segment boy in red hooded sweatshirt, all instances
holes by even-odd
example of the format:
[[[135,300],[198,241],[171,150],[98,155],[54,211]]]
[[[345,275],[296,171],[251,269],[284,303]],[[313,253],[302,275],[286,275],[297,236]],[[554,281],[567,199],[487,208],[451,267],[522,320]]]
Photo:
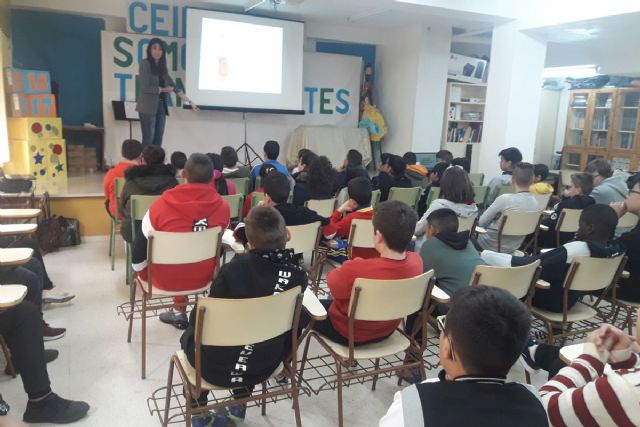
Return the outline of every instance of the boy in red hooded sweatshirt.
[[[142,226],[135,238],[132,262],[134,269],[146,281],[146,270],[147,238],[151,230],[174,232],[195,232],[220,226],[224,229],[229,225],[230,217],[229,206],[216,191],[212,190],[210,183],[213,177],[213,164],[205,154],[191,154],[182,173],[187,183],[166,191],[151,205],[142,222]],[[159,265],[155,267],[154,281],[153,286],[164,290],[177,291],[199,288],[212,278],[218,260],[207,260],[195,264],[183,265]],[[177,329],[184,329],[189,325],[184,307],[175,306],[174,311],[162,313],[159,318],[162,322],[174,325]],[[186,302],[186,297],[174,297],[174,303]]]

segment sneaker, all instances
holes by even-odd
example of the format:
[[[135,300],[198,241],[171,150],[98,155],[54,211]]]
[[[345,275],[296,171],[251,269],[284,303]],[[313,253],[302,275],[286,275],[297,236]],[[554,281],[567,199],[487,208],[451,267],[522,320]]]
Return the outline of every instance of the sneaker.
[[[182,330],[186,329],[188,326],[188,319],[186,313],[184,312],[166,311],[168,312],[161,313],[159,316],[160,321],[164,323],[173,325],[176,328]]]
[[[215,414],[210,414],[206,416],[201,415],[197,415],[192,418],[191,427],[230,427],[235,425],[233,421],[226,415],[217,414],[217,413]]]
[[[53,328],[47,323],[43,321],[42,332],[44,341],[50,341],[59,339],[65,336],[66,330],[65,328]]]
[[[51,304],[54,303],[64,303],[69,301],[75,297],[75,295],[64,292],[57,292],[53,290],[42,290],[42,302]]]
[[[244,421],[246,416],[246,410],[247,408],[245,403],[241,405],[230,405],[228,408],[228,417],[236,423],[240,423]]]
[[[52,392],[41,400],[34,402],[29,400],[22,420],[27,423],[45,423],[62,424],[74,422],[84,417],[87,413],[89,409],[89,405],[85,402],[68,400],[63,398]]]
[[[44,359],[46,364],[47,364],[53,361],[57,358],[59,354],[58,350],[52,349],[45,349],[44,352]],[[5,369],[5,374],[11,376],[11,373],[9,371],[9,367],[8,365]],[[17,367],[17,366],[14,365],[15,374],[17,375],[20,373]]]
[[[530,351],[531,347],[539,345],[535,339],[529,339],[527,345],[520,355],[519,360],[525,370],[530,373],[534,373],[538,371],[540,367],[536,362],[532,356]]]

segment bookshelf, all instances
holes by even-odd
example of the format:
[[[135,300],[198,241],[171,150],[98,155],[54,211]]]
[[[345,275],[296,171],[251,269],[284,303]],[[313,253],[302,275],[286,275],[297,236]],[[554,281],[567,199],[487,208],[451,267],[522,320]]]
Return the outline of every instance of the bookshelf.
[[[638,171],[640,156],[640,145],[637,136],[640,132],[640,88],[604,88],[589,90],[573,90],[570,94],[562,162],[562,169],[583,170],[588,162],[598,157],[605,158],[611,162],[613,168],[628,171]]]
[[[471,145],[471,170],[477,170],[479,153],[479,147],[474,145],[481,143],[483,127],[487,84],[480,84],[453,82],[449,82],[447,86],[447,92],[442,141],[442,147],[452,152],[455,157],[465,157],[467,150],[467,146]]]

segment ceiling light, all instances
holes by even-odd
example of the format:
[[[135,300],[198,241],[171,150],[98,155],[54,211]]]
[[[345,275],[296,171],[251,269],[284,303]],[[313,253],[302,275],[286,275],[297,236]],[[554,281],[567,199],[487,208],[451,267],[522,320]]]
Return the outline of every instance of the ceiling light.
[[[373,9],[364,11],[353,15],[348,17],[347,20],[351,22],[355,22],[374,16],[384,13],[389,12],[389,9],[379,8],[375,9]]]
[[[544,78],[559,78],[566,77],[579,78],[583,78],[592,77],[598,75],[598,71],[599,67],[594,64],[588,64],[584,65],[568,66],[560,67],[556,67],[544,68],[542,76]]]

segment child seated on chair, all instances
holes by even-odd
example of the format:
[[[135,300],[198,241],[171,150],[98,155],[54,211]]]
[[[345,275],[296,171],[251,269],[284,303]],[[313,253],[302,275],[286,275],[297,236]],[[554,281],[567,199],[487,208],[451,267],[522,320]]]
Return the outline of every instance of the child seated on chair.
[[[396,393],[390,408],[380,421],[378,427],[393,427],[401,425],[499,427],[548,427],[547,416],[534,387],[507,381],[507,375],[519,356],[527,341],[531,323],[531,315],[523,304],[505,290],[484,286],[475,286],[458,291],[452,298],[449,311],[439,336],[439,351],[441,371],[438,376],[439,380],[412,385]]]
[[[413,183],[405,176],[406,164],[402,157],[395,155],[389,155],[386,168],[380,172],[378,176],[374,178],[374,182],[375,188],[381,191],[380,201],[385,201],[389,198],[390,189],[394,187],[405,188],[411,188]]]
[[[547,218],[542,221],[542,224],[548,227],[549,231],[540,230],[538,236],[538,247],[545,248],[553,248],[557,247],[556,233],[555,229],[562,209],[576,209],[581,210],[595,203],[594,199],[589,196],[593,188],[593,178],[590,174],[584,173],[576,173],[571,175],[571,186],[567,193],[569,197],[561,201],[554,206],[554,212]],[[570,241],[574,238],[575,233],[567,232],[562,232],[560,235],[560,245],[564,244]]]
[[[373,208],[371,207],[372,189],[371,181],[362,175],[361,177],[353,178],[347,185],[349,200],[340,205],[330,218],[330,224],[335,230],[335,238],[329,242],[321,242],[321,250],[325,250],[327,258],[339,262],[344,262],[347,258],[347,239],[349,235],[353,219],[363,219],[368,220],[372,218],[373,214]],[[378,252],[371,248],[354,248],[353,253],[353,257],[371,258],[379,256]]]
[[[411,241],[417,217],[415,211],[400,201],[388,201],[377,205],[373,214],[374,242],[376,251],[380,253],[378,258],[368,259],[357,258],[347,261],[338,268],[330,271],[327,275],[327,283],[333,300],[321,301],[327,307],[328,318],[314,324],[314,329],[327,338],[344,345],[348,345],[348,316],[351,293],[355,280],[359,278],[390,280],[406,279],[422,274],[423,268],[421,257],[414,252],[407,251],[407,247]],[[354,343],[361,344],[376,341],[388,337],[399,326],[401,319],[385,321],[356,321],[354,328]]]
[[[514,193],[503,194],[496,199],[486,210],[480,217],[478,222],[479,226],[486,228],[487,232],[478,236],[478,244],[480,248],[494,251],[498,251],[498,236],[503,213],[507,211],[539,211],[538,203],[534,196],[529,192],[529,188],[533,181],[533,167],[530,163],[517,163],[513,169],[512,184],[514,189]],[[502,236],[501,241],[501,252],[508,253],[512,253],[519,248],[523,241],[525,236]]]
[[[263,185],[263,181],[266,176],[271,172],[277,170],[272,164],[268,163],[263,163],[259,170],[260,182],[260,187],[249,193],[249,195],[245,198],[242,211],[242,216],[243,218],[247,216],[252,207],[252,199],[254,193],[264,193]]]
[[[533,306],[558,313],[563,313],[563,304],[564,280],[570,265],[576,256],[587,256],[599,258],[606,258],[618,256],[623,252],[619,245],[611,242],[618,220],[616,213],[611,207],[601,204],[597,204],[585,208],[580,216],[579,227],[574,240],[559,247],[536,256],[524,257],[518,257],[486,250],[481,253],[482,259],[489,265],[505,267],[526,265],[540,259],[542,268],[541,279],[550,283],[550,289],[536,289],[533,300]],[[570,291],[568,298],[568,310],[575,305],[584,293],[577,291]]]
[[[115,218],[115,213],[116,207],[113,203],[115,199],[115,178],[124,178],[126,169],[139,164],[142,151],[142,145],[139,141],[132,139],[127,139],[122,144],[121,150],[122,160],[107,172],[104,178],[103,186],[105,197],[105,204],[110,217]],[[118,219],[122,218],[122,214],[120,214]]]
[[[258,206],[252,209],[245,221],[245,229],[248,240],[249,252],[235,257],[221,268],[211,287],[209,296],[215,298],[239,299],[263,297],[279,293],[300,285],[303,292],[307,283],[306,272],[297,264],[292,250],[284,248],[289,236],[283,218],[272,206]],[[219,386],[232,388],[234,398],[250,397],[254,387],[270,377],[290,351],[289,331],[280,336],[264,342],[242,347],[202,347],[201,366],[203,380]],[[232,405],[225,411],[220,411],[207,417],[193,419],[192,426],[230,426],[231,420],[242,421],[246,413],[246,405]],[[194,309],[190,315],[189,326],[181,338],[181,346],[191,364],[195,364],[195,344],[194,344],[196,312]],[[198,400],[198,404],[206,404],[208,392],[204,391]],[[238,369],[239,360],[243,361]]]
[[[617,298],[627,301],[634,302],[640,302],[640,222],[631,231],[625,232],[616,240],[625,250],[628,258],[625,269],[631,275],[627,278],[621,278],[617,290]],[[612,205],[619,217],[629,212],[640,216],[640,174],[637,174],[630,179],[629,184],[630,189],[626,200]]]
[[[211,189],[211,181],[213,177],[213,164],[205,154],[191,154],[185,166],[184,173],[185,183],[163,193],[161,197],[152,204],[143,219],[141,229],[137,232],[132,255],[132,266],[142,280],[147,281],[147,239],[151,231],[155,230],[169,232],[196,232],[219,226],[224,230],[230,223],[230,210],[226,201],[216,192]],[[217,260],[212,259],[193,264],[173,265],[154,265],[153,286],[168,291],[181,291],[200,288],[208,283],[213,276]],[[186,329],[188,321],[184,310],[187,297],[174,297],[174,310],[163,313],[159,316],[161,321],[172,325],[178,329]]]
[[[171,155],[170,159],[170,163],[174,168],[176,172],[176,178],[182,178],[182,172],[185,166],[187,159],[187,157],[185,153],[181,151],[174,151]]]
[[[498,177],[493,178],[488,184],[486,204],[489,205],[495,200],[499,193],[500,188],[504,186],[508,186],[512,184],[512,174],[516,164],[522,162],[522,155],[518,148],[513,147],[502,149],[499,154],[500,160],[500,167],[502,174]]]
[[[529,187],[529,191],[533,194],[540,195],[552,194],[554,190],[552,185],[545,181],[549,174],[549,168],[544,164],[534,164],[534,183]]]

